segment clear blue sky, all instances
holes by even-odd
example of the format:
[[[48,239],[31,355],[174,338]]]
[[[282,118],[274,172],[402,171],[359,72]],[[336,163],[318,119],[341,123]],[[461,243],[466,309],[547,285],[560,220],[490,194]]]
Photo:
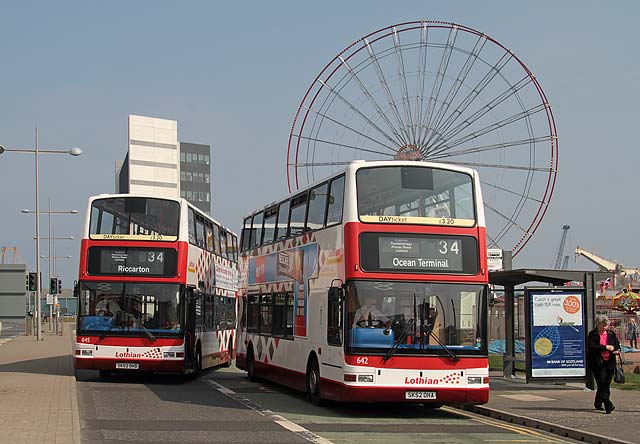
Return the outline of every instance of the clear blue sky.
[[[286,193],[285,164],[288,136],[295,111],[310,82],[331,58],[353,41],[374,30],[400,22],[425,19],[457,22],[484,32],[514,51],[536,75],[551,103],[558,127],[560,154],[558,182],[551,207],[540,229],[514,264],[518,267],[551,267],[564,224],[572,225],[566,252],[578,245],[630,266],[640,266],[637,220],[640,216],[638,190],[639,150],[635,147],[640,98],[640,61],[636,41],[640,5],[634,1],[606,3],[583,1],[491,2],[465,1],[330,1],[316,2],[290,1],[272,2],[75,1],[63,2],[4,2],[0,8],[0,104],[0,145],[32,148],[36,124],[40,129],[40,147],[58,149],[79,145],[85,152],[80,158],[54,155],[41,157],[41,203],[44,209],[51,196],[54,209],[78,209],[83,215],[88,196],[114,191],[114,162],[124,157],[127,144],[127,115],[138,114],[178,120],[179,140],[211,144],[214,152],[213,182],[214,217],[238,232],[243,214]],[[2,199],[0,246],[16,246],[30,268],[34,268],[34,218],[20,213],[21,208],[34,208],[33,157],[8,153],[0,157],[0,187]],[[56,266],[67,287],[77,276],[78,240],[56,242],[57,256],[73,255],[73,260],[59,260]],[[83,216],[55,216],[56,236],[81,236]],[[572,261],[571,268],[594,269],[586,260]],[[47,218],[40,224],[46,237]],[[49,254],[43,241],[43,254]]]

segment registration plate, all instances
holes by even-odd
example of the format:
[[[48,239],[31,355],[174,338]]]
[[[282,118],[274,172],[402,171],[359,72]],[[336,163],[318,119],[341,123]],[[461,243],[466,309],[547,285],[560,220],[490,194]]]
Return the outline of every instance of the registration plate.
[[[118,369],[126,369],[135,370],[139,369],[139,364],[137,363],[116,363],[115,368]]]
[[[405,399],[410,400],[435,400],[436,398],[436,392],[430,391],[407,391],[405,395]]]

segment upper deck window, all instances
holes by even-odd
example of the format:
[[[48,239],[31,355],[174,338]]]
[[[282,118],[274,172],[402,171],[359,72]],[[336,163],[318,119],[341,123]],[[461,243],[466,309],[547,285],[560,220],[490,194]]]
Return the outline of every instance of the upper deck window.
[[[176,240],[178,236],[180,207],[178,202],[169,200],[139,197],[118,197],[93,200],[92,204],[89,237],[93,239],[127,239]]]
[[[475,206],[471,176],[461,172],[424,167],[402,166],[360,168],[356,174],[359,219],[364,222],[441,225],[470,227],[475,225]]]

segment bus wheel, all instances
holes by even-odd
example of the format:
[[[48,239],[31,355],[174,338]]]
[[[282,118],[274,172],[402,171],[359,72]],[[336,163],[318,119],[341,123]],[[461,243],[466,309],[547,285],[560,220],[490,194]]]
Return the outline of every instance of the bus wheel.
[[[254,354],[253,349],[251,346],[247,354],[246,362],[247,376],[249,380],[249,381],[253,382],[257,381],[257,378],[255,373],[254,360]]]
[[[202,354],[200,344],[198,344],[197,347],[195,355],[194,369],[193,376],[194,379],[198,378],[202,370]]]
[[[111,372],[107,370],[99,370],[99,377],[102,378],[109,378],[111,376]]]
[[[223,367],[227,367],[227,368],[231,366],[232,357],[233,339],[231,338],[229,339],[228,348],[228,359],[223,365]]]
[[[320,393],[320,377],[318,364],[316,359],[313,358],[308,368],[307,372],[306,395],[307,399],[313,404],[317,406],[323,405],[323,400]]]

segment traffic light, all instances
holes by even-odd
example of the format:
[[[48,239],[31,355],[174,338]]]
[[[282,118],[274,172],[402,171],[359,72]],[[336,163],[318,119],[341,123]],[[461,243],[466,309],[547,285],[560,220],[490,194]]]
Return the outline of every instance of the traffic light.
[[[28,274],[27,281],[27,290],[30,291],[37,291],[37,280],[36,282],[37,277],[37,273],[33,272],[29,272]]]
[[[61,294],[62,292],[62,280],[60,278],[56,278],[57,285],[56,288],[56,294]]]
[[[57,286],[56,278],[52,278],[54,277],[50,278],[50,285],[49,294],[56,294]]]

